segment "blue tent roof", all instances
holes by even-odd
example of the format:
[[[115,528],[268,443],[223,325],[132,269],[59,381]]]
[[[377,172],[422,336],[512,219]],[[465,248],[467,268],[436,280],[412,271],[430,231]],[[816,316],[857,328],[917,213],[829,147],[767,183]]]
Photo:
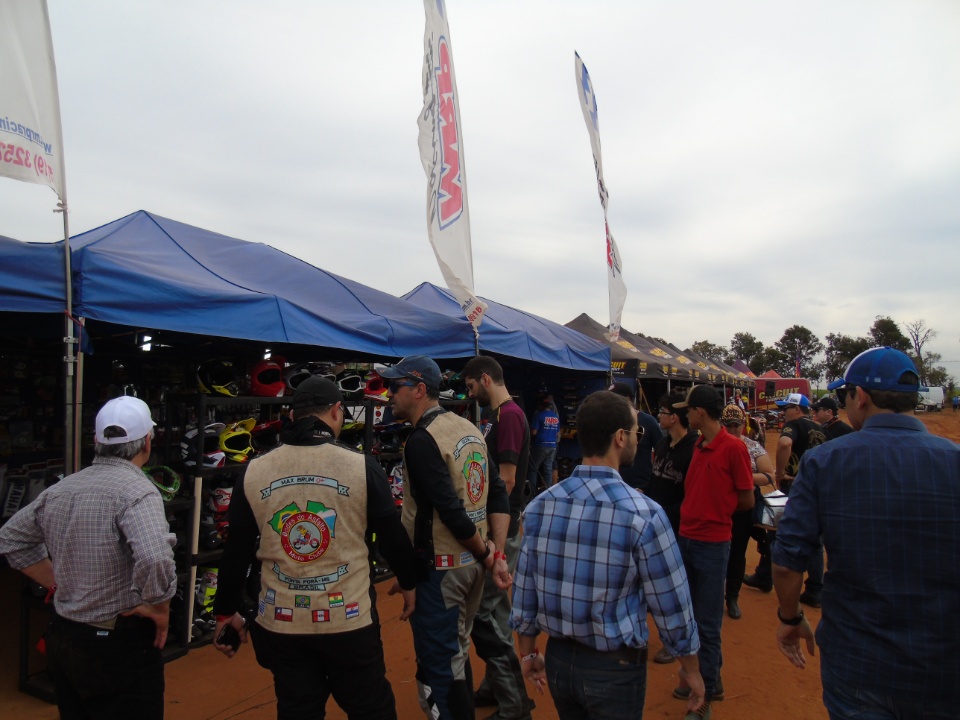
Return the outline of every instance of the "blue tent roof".
[[[76,315],[114,324],[229,338],[310,345],[392,357],[421,353],[440,358],[473,356],[473,330],[466,320],[430,312],[393,296],[317,268],[268,245],[242,241],[142,211],[137,212],[71,239]]]
[[[608,372],[610,368],[610,348],[576,331],[532,314],[482,298],[489,305],[479,330],[480,350],[533,361],[548,365],[572,369]],[[423,283],[402,297],[418,306],[453,317],[463,316],[459,304],[447,290],[429,283]]]
[[[53,243],[26,243],[0,235],[0,311],[13,312],[45,312],[62,313],[65,309],[63,242]]]

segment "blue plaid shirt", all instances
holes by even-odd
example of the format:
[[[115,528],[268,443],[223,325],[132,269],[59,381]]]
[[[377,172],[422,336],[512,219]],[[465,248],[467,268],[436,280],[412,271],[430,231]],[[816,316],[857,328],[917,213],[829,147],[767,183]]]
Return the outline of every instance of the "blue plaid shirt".
[[[607,467],[580,465],[571,476],[538,496],[528,505],[523,518],[524,537],[515,576],[511,625],[521,635],[533,636],[544,630],[550,637],[571,639],[601,651],[646,647],[648,638],[646,614],[649,605],[665,647],[674,655],[687,656],[698,652],[699,642],[686,575],[674,534],[661,506],[625,484],[617,472]]]
[[[860,431],[845,435],[805,452],[772,548],[772,562],[803,573],[822,536],[829,564],[824,580],[821,620],[815,632],[824,667],[849,686],[896,697],[960,705],[960,507],[960,445],[930,434],[919,420],[911,416],[885,413],[867,418]]]

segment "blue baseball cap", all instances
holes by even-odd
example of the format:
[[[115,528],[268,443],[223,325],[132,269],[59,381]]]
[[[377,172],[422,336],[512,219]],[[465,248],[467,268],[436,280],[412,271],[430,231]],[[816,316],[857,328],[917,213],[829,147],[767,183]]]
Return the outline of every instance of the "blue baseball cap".
[[[904,353],[888,346],[869,349],[861,353],[851,361],[842,379],[830,383],[827,388],[831,391],[849,384],[871,390],[918,393],[920,387],[919,374],[911,358]],[[905,382],[900,379],[906,373],[911,373],[913,377]]]
[[[377,364],[374,369],[382,378],[391,379],[407,378],[424,383],[427,387],[438,390],[441,382],[441,373],[438,365],[430,357],[423,355],[407,356],[393,366],[389,366]]]
[[[791,405],[795,405],[804,408],[809,408],[810,404],[809,399],[804,395],[800,393],[791,393],[783,400],[778,400],[774,403],[779,407],[785,407]]]

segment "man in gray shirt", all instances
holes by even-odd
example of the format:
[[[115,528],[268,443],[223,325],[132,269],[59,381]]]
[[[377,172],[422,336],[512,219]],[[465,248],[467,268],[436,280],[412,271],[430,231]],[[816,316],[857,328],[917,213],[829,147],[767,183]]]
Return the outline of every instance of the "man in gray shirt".
[[[125,396],[108,401],[97,415],[94,464],[52,486],[0,528],[0,552],[12,566],[51,591],[56,612],[46,636],[48,667],[62,717],[121,717],[134,711],[139,718],[162,719],[163,713],[164,674],[160,651],[166,640],[169,621],[169,603],[176,590],[176,574],[172,548],[176,538],[169,530],[160,493],[141,469],[151,455],[154,424],[148,406],[139,399]]]

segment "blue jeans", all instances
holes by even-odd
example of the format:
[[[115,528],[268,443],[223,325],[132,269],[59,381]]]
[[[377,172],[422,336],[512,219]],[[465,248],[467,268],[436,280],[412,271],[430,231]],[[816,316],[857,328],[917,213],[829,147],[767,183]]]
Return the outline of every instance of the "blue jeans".
[[[546,672],[549,688],[560,720],[642,720],[646,686],[646,665],[625,663],[567,639],[552,638],[547,641],[545,654]]]
[[[544,483],[548,488],[552,481],[552,475],[556,452],[556,446],[531,446],[528,467],[528,476],[527,480],[532,492],[531,497],[536,495],[538,491],[538,475],[541,471],[544,479]]]
[[[905,702],[874,692],[852,687],[831,673],[826,662],[821,661],[821,675],[823,691],[823,701],[831,720],[844,720],[850,718],[861,720],[943,720],[956,717],[956,708],[950,708],[945,705],[938,707],[925,703],[923,697],[912,697]]]
[[[724,607],[724,589],[731,542],[705,542],[679,537],[679,545],[689,583],[694,615],[698,628],[701,646],[698,654],[700,669],[704,682],[707,700],[712,699],[722,664],[721,643],[721,630]]]

